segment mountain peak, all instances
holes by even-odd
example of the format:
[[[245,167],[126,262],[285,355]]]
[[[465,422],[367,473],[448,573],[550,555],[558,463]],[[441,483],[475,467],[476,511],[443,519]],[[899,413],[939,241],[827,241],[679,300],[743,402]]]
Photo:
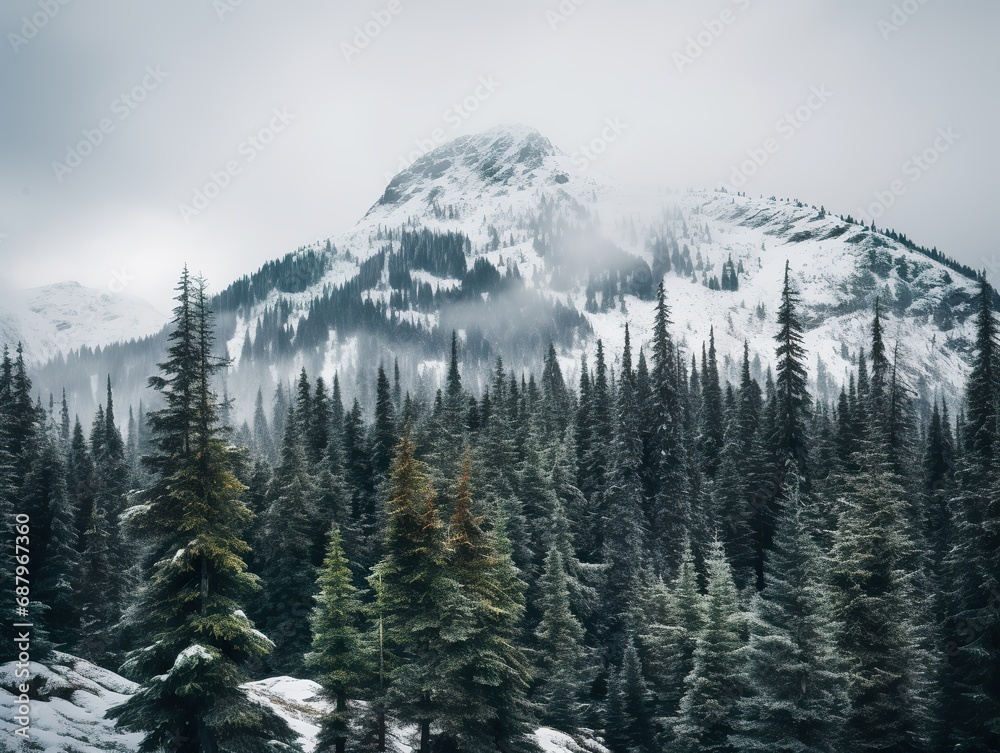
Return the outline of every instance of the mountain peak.
[[[443,189],[447,183],[468,191],[474,182],[484,186],[515,186],[530,182],[531,175],[544,166],[547,159],[561,155],[550,141],[533,128],[518,124],[497,126],[478,134],[464,135],[442,145],[419,157],[391,180],[377,206],[399,205],[419,194],[431,192],[430,200],[441,191],[432,191],[435,187]]]

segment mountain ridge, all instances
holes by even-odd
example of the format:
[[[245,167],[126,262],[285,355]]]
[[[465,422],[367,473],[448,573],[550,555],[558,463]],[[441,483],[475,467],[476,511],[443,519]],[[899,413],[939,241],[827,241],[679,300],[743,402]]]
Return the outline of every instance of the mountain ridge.
[[[338,372],[348,391],[368,400],[360,374],[401,356],[404,373],[430,391],[441,377],[445,339],[452,329],[460,331],[470,384],[482,386],[498,354],[514,369],[528,368],[552,340],[570,379],[577,377],[579,359],[600,337],[611,355],[619,353],[626,320],[638,350],[651,331],[653,291],[664,278],[677,337],[689,360],[714,334],[724,378],[734,379],[744,341],[749,342],[759,380],[773,362],[773,321],[785,260],[789,261],[802,301],[814,391],[824,402],[834,399],[865,344],[875,298],[881,298],[887,314],[886,333],[915,350],[903,355],[910,384],[923,401],[959,394],[967,374],[975,282],[942,255],[938,259],[903,236],[894,237],[795,200],[751,197],[717,190],[677,192],[632,189],[577,163],[533,128],[513,125],[455,139],[420,157],[393,178],[382,195],[352,228],[289,254],[229,286],[216,298],[221,338],[234,360],[228,386],[245,414],[259,385],[269,391],[304,367],[329,379]],[[142,388],[135,384],[129,398],[141,397]],[[155,361],[134,362],[136,372]],[[103,370],[95,361],[86,366],[90,372]],[[123,362],[121,353],[104,359]]]

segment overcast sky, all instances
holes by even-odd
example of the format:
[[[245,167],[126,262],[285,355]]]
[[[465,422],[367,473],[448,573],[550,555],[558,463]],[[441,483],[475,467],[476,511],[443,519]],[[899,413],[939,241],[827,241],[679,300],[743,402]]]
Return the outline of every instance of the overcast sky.
[[[626,127],[592,167],[627,183],[709,187],[733,182],[734,170],[755,154],[762,163],[743,187],[748,193],[796,197],[839,213],[878,212],[878,221],[1000,278],[994,184],[1000,165],[1000,45],[996,44],[1000,5],[994,0],[709,0],[506,0],[494,3],[452,0],[299,0],[283,3],[265,0],[7,0],[0,22],[0,280],[18,288],[72,279],[98,288],[125,277],[129,290],[167,311],[172,287],[184,260],[207,275],[216,290],[284,252],[346,230],[368,209],[417,143],[516,122],[533,126],[570,154],[599,135],[610,117]],[[194,192],[230,166],[236,169],[195,215]]]

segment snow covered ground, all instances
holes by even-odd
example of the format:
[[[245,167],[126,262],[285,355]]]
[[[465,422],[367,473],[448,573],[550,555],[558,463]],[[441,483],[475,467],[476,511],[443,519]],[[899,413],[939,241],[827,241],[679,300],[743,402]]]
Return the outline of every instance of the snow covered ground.
[[[133,683],[112,672],[70,655],[57,652],[49,666],[32,663],[31,668],[35,690],[32,695],[30,740],[26,741],[16,736],[12,710],[17,706],[15,671],[14,663],[0,665],[0,707],[5,710],[0,719],[0,751],[43,753],[135,753],[142,735],[118,731],[104,715],[109,708],[126,700],[136,687]],[[315,750],[320,718],[328,707],[315,682],[287,677],[278,677],[249,683],[245,686],[251,696],[269,705],[286,720],[297,735],[305,753],[311,753]],[[607,753],[606,749],[594,740],[574,737],[544,727],[535,734],[544,753]],[[411,749],[407,744],[407,730],[396,728],[389,735],[396,753],[410,753]]]

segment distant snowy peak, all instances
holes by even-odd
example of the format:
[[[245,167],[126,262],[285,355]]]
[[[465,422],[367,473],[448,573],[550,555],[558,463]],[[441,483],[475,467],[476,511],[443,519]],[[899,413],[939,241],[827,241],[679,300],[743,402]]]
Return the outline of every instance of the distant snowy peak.
[[[85,346],[95,348],[152,335],[161,330],[168,321],[166,316],[141,299],[107,289],[88,288],[75,282],[64,282],[9,294],[0,307],[0,340],[13,348],[19,342],[23,342],[28,361],[42,362]]]
[[[424,215],[438,207],[452,206],[463,217],[478,216],[492,209],[517,210],[535,205],[541,195],[560,196],[579,201],[605,191],[612,183],[591,172],[587,173],[535,129],[519,125],[496,127],[481,134],[461,136],[421,156],[392,179],[381,198],[369,211],[362,223],[366,225],[373,221],[388,222]]]

